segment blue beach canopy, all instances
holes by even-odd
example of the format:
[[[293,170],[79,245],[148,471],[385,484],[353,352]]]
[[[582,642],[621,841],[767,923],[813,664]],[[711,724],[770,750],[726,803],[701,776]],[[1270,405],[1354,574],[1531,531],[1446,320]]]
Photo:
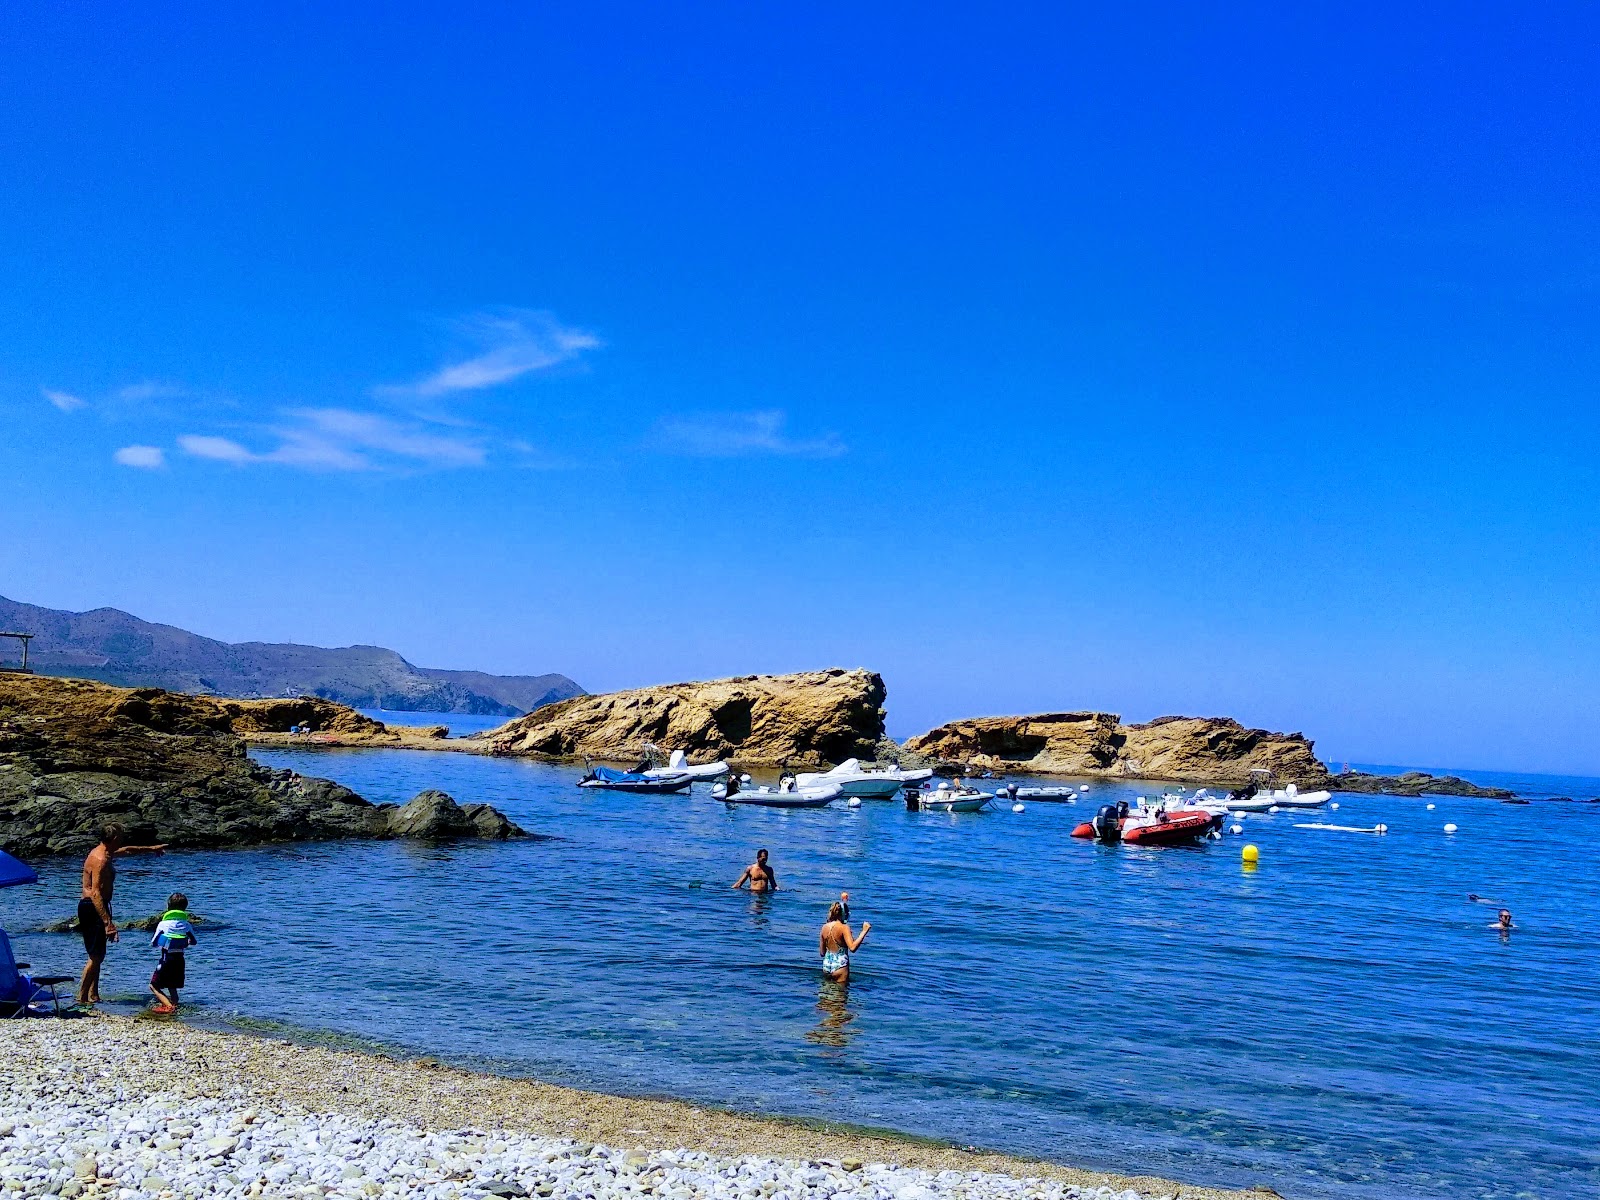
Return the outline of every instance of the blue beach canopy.
[[[38,874],[25,864],[7,853],[0,851],[0,887],[38,883]]]

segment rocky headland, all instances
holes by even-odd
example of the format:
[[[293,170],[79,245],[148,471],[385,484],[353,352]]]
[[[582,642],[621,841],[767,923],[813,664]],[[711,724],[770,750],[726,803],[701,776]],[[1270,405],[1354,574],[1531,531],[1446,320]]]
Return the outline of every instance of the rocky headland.
[[[1004,772],[1083,777],[1111,776],[1224,786],[1244,785],[1254,768],[1270,770],[1275,785],[1295,784],[1303,788],[1327,786],[1328,771],[1315,755],[1312,741],[1299,733],[1286,734],[1248,728],[1230,718],[1163,717],[1143,724],[1125,725],[1115,713],[1065,712],[1012,717],[986,717],[950,722],[905,743],[909,752],[937,762]]]
[[[250,760],[233,724],[258,719],[234,710],[235,704],[154,689],[122,689],[87,681],[0,673],[0,848],[20,856],[86,851],[94,844],[93,828],[109,820],[121,821],[137,841],[167,843],[175,848],[235,846],[270,842],[364,838],[513,837],[524,833],[496,810],[485,804],[458,805],[442,792],[423,792],[407,805],[376,805],[337,783],[264,766]]]
[[[880,675],[864,670],[833,669],[777,676],[747,676],[701,682],[671,684],[598,695],[588,695],[557,702],[472,739],[492,753],[568,760],[584,756],[622,760],[639,754],[646,743],[685,752],[693,762],[732,758],[743,764],[825,765],[853,757],[872,758],[883,736],[886,689]]]
[[[320,696],[357,707],[517,716],[551,702],[583,693],[582,687],[563,675],[499,676],[481,672],[417,667],[392,650],[373,646],[323,647],[255,642],[226,643],[106,607],[80,613],[44,608],[0,597],[0,629],[28,631],[35,635],[29,660],[36,671],[53,676],[88,678],[123,687],[158,687],[169,691],[237,697]]]

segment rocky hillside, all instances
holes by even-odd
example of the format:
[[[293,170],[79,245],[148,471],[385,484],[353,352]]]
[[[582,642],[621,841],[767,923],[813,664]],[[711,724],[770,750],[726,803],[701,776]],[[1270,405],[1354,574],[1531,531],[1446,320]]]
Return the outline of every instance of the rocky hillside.
[[[458,805],[441,793],[427,791],[405,806],[375,805],[338,784],[251,762],[232,725],[239,715],[215,700],[149,689],[121,689],[86,681],[0,674],[0,848],[20,856],[85,851],[94,844],[93,828],[108,819],[124,822],[136,840],[182,847],[221,847],[280,841],[399,837],[518,836],[523,832],[487,804]]]
[[[128,687],[156,687],[173,691],[243,697],[321,696],[350,706],[399,710],[519,715],[583,691],[564,675],[508,676],[417,667],[392,650],[370,646],[332,648],[255,642],[225,643],[108,608],[79,613],[44,608],[0,598],[0,629],[34,633],[29,665],[42,674],[88,678]],[[13,644],[0,645],[0,653],[14,654]]]
[[[987,717],[951,722],[907,742],[906,749],[936,760],[1001,771],[1092,777],[1106,775],[1234,787],[1247,781],[1253,768],[1270,768],[1274,785],[1327,786],[1328,772],[1315,755],[1312,742],[1299,733],[1285,734],[1247,728],[1230,718],[1163,717],[1145,724],[1125,725],[1115,713],[1075,712],[1013,717]]]
[[[743,764],[815,765],[872,756],[883,733],[885,689],[881,676],[864,670],[831,670],[778,676],[748,676],[703,682],[672,684],[567,700],[544,708],[481,736],[492,752],[554,758],[597,757],[623,760],[639,754],[647,742],[668,751],[682,749],[696,762],[732,758]]]

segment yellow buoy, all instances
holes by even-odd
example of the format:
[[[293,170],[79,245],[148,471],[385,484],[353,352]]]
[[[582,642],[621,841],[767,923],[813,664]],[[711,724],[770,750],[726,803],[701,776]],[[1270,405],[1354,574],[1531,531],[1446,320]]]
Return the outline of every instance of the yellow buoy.
[[[1243,863],[1253,865],[1259,862],[1259,852],[1257,847],[1253,844],[1246,844],[1242,850],[1242,859]]]

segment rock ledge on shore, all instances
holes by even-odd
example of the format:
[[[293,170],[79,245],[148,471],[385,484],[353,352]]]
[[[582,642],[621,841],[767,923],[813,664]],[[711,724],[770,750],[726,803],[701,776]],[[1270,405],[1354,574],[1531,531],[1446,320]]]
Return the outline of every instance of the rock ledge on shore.
[[[122,689],[87,681],[0,674],[0,848],[19,856],[87,851],[95,842],[94,827],[111,819],[124,823],[135,842],[163,842],[176,848],[225,847],[271,842],[364,838],[515,837],[524,833],[489,805],[459,806],[443,793],[425,792],[405,806],[375,805],[340,784],[254,763],[232,727],[238,716],[220,701],[151,689]]]

